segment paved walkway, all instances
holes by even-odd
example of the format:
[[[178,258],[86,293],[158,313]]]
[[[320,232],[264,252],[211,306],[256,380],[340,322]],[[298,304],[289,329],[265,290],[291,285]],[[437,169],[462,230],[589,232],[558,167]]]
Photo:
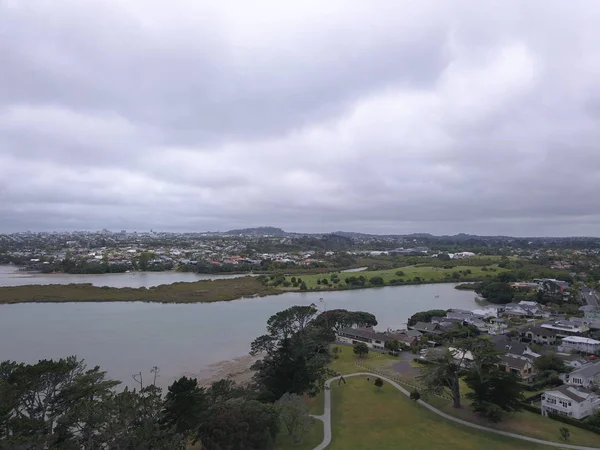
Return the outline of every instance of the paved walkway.
[[[597,450],[599,447],[591,447],[579,446],[562,443],[547,441],[495,429],[472,423],[449,415],[419,399],[417,402],[434,413],[446,419],[465,426],[487,432],[544,445],[565,449],[580,450]],[[321,416],[312,416],[324,422],[324,438],[321,444],[317,446],[314,450],[324,450],[331,442],[332,437],[331,422],[331,395],[330,386],[331,382],[340,378],[338,376],[325,381],[325,397],[324,414]],[[358,376],[363,376],[378,377],[386,381],[407,396],[410,396],[410,392],[389,378],[369,372],[359,372],[356,373],[342,375],[346,378]]]

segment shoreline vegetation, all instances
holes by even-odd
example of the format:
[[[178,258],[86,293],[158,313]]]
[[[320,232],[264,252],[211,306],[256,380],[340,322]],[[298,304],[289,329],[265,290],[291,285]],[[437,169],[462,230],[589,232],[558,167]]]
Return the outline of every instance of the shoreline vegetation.
[[[372,266],[359,272],[344,272],[342,268],[324,273],[286,271],[260,275],[256,274],[234,278],[178,282],[145,288],[95,286],[90,283],[74,284],[29,285],[0,287],[0,304],[55,302],[106,302],[129,301],[168,303],[194,303],[228,301],[244,298],[276,295],[288,292],[322,292],[396,286],[442,283],[460,283],[455,288],[465,290],[475,290],[481,282],[492,281],[506,275],[512,269],[490,258],[475,258],[456,262],[434,261],[409,265],[376,267]],[[539,266],[532,266],[523,273],[529,277],[539,275],[541,271],[554,275],[558,273]]]
[[[152,287],[129,288],[103,287],[95,286],[90,283],[74,284],[29,285],[0,287],[0,304],[56,302],[99,302],[132,301],[167,303],[193,303],[227,301],[251,297],[259,297],[290,292],[330,291],[373,288],[378,287],[468,281],[476,281],[486,277],[479,267],[455,266],[449,268],[415,265],[392,269],[372,270],[357,272],[330,272],[319,274],[288,274],[249,276],[234,278],[188,282],[179,282]],[[494,266],[494,272],[503,270]],[[304,285],[297,282],[301,279]],[[328,280],[325,285],[324,279]]]

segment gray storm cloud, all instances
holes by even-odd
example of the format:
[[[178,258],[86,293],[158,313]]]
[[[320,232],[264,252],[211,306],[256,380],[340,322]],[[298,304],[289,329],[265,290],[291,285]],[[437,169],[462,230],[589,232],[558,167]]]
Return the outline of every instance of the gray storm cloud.
[[[0,231],[118,228],[180,230],[213,230],[270,224],[298,232],[345,230],[381,233],[421,232],[532,235],[597,235],[600,222],[600,85],[600,27],[600,4],[590,0],[570,5],[543,1],[453,2],[348,1],[256,2],[116,1],[57,2],[0,0]]]

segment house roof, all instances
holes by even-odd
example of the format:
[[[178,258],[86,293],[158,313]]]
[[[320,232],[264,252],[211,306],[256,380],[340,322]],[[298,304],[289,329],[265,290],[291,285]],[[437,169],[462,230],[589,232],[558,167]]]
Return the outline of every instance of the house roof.
[[[525,333],[530,332],[531,332],[535,335],[537,335],[547,337],[553,337],[557,334],[554,330],[538,326],[534,326],[529,328],[524,331]]]
[[[420,331],[416,330],[407,330],[403,333],[410,337],[421,337],[422,335],[422,333]]]
[[[501,340],[494,343],[495,348],[498,352],[507,353],[518,355],[523,355],[528,348],[526,344],[516,341]]]
[[[383,333],[380,333],[368,328],[344,328],[339,331],[338,335],[339,334],[344,334],[352,336],[362,337],[362,338],[379,340],[384,342],[393,338]]]
[[[589,338],[578,336],[569,336],[571,337],[566,337],[562,339],[562,342],[573,343],[578,343],[590,345],[596,345],[600,344],[600,341]]]
[[[587,378],[596,376],[596,375],[600,374],[600,361],[599,363],[587,364],[575,370],[569,374],[571,378],[575,376],[578,377]]]
[[[526,359],[507,355],[502,355],[501,357],[500,355],[500,360],[510,368],[516,368],[520,370],[525,369],[526,365],[531,363]]]
[[[587,399],[590,395],[594,396],[596,395],[590,390],[586,388],[577,386],[565,385],[560,386],[544,392],[547,393],[555,393],[557,392],[577,402],[581,402]]]
[[[439,332],[439,325],[437,324],[422,322],[417,322],[413,327],[413,329],[419,331],[427,333]]]

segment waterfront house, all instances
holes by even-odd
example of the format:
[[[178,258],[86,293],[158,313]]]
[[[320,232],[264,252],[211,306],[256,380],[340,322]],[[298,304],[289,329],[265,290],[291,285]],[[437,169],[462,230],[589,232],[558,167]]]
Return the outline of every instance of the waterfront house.
[[[388,335],[375,331],[371,328],[345,328],[338,331],[337,336],[338,341],[349,344],[354,344],[358,342],[365,342],[370,349],[383,350],[386,341],[391,339]]]
[[[430,323],[424,322],[417,322],[413,327],[412,325],[412,330],[414,330],[418,331],[423,334],[438,334],[438,335],[443,333],[439,324]]]
[[[582,419],[591,415],[600,407],[600,398],[592,391],[583,387],[577,386],[563,385],[558,387],[546,390],[541,397],[541,411],[542,415],[546,415],[550,413],[560,414],[577,419]]]

